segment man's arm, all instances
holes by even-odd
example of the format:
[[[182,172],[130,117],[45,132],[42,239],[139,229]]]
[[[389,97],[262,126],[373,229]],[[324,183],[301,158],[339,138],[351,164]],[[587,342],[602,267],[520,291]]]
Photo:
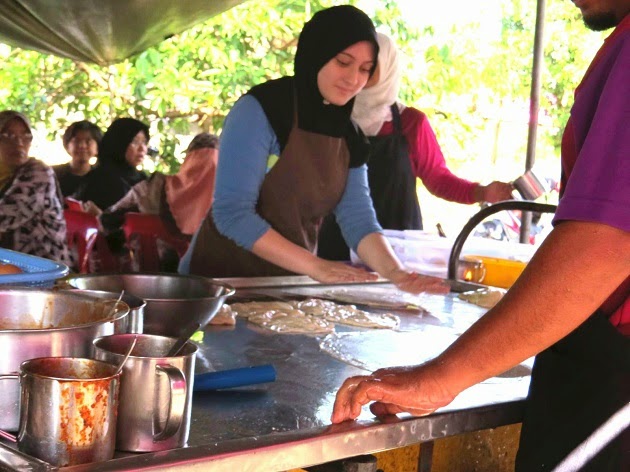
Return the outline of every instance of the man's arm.
[[[362,405],[374,401],[379,402],[371,408],[377,414],[395,413],[406,411],[415,414],[426,414],[448,403],[463,390],[481,381],[499,374],[540,352],[565,336],[583,323],[630,274],[630,233],[604,224],[587,222],[569,221],[557,225],[532,259],[521,276],[500,302],[468,330],[446,351],[428,364],[410,369],[383,369],[370,376],[347,379],[338,393],[333,414],[333,423],[358,416]]]
[[[456,390],[460,391],[479,382],[502,372],[545,349],[564,337],[585,321],[630,274],[630,233],[604,224],[586,222],[568,221],[558,225],[551,233],[527,266],[523,274],[498,305],[491,310],[466,332],[441,359],[447,377],[455,377]],[[452,371],[456,364],[459,371],[454,375]]]

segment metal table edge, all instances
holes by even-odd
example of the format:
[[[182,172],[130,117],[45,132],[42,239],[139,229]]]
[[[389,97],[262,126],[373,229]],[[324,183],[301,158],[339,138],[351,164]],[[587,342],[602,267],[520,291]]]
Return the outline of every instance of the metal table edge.
[[[164,451],[159,453],[145,453],[98,463],[98,471],[129,471],[141,469],[186,471],[201,470],[213,472],[222,471],[284,471],[333,461],[364,454],[374,453],[416,444],[457,434],[519,423],[522,419],[525,399],[470,409],[466,411],[456,410],[421,417],[389,418],[373,422],[349,422],[301,432],[278,433],[256,439],[250,438],[227,441],[217,444]],[[75,472],[94,470],[94,463],[61,469]]]

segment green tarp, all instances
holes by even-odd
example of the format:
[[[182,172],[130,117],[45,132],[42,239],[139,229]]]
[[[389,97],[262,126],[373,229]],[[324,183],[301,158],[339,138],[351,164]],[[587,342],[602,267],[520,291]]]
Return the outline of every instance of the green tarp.
[[[0,42],[27,49],[31,49],[77,60],[105,65],[118,62],[160,42],[172,35],[183,31],[239,4],[245,0],[0,0]]]

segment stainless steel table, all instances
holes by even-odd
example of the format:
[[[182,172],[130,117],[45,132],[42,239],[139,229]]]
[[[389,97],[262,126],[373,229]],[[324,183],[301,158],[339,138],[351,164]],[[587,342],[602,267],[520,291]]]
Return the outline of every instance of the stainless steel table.
[[[378,421],[365,408],[358,421],[334,426],[329,423],[336,390],[346,377],[387,365],[422,362],[436,355],[486,311],[458,299],[456,292],[443,296],[423,296],[418,300],[431,314],[400,312],[401,324],[398,330],[370,330],[337,326],[336,334],[325,336],[276,334],[257,328],[240,319],[234,328],[206,327],[197,359],[197,372],[203,372],[272,363],[277,371],[277,380],[273,383],[221,391],[194,393],[189,447],[159,453],[121,454],[111,461],[65,468],[78,471],[95,470],[104,471],[153,469],[220,471],[281,471],[414,444],[460,433],[515,423],[521,421],[523,405],[529,382],[529,367],[520,366],[499,377],[478,385],[464,392],[450,405],[429,416],[420,418],[406,417]],[[300,283],[299,277],[273,280],[229,280],[238,287],[237,296],[253,296],[253,292],[276,296],[304,296],[320,294],[328,287]],[[44,470],[42,465],[27,459],[23,470]],[[6,462],[6,447],[0,450],[0,466]],[[382,284],[366,284],[364,289],[389,287]],[[12,468],[19,469],[14,454]]]

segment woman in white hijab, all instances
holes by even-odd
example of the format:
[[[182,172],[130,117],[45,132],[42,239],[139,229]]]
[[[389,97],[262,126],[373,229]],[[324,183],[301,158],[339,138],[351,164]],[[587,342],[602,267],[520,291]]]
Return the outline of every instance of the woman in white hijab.
[[[399,52],[393,40],[384,34],[377,33],[379,48],[378,63],[375,73],[355,99],[352,116],[370,141],[370,158],[368,164],[368,175],[371,194],[379,223],[385,229],[423,229],[422,220],[416,189],[416,178],[420,178],[427,189],[433,194],[446,200],[466,204],[481,202],[493,203],[511,198],[512,184],[495,181],[485,186],[455,176],[447,167],[438,142],[425,114],[412,107],[407,107],[398,101],[402,70]],[[349,260],[349,251],[333,218],[328,216],[320,233],[318,254],[326,259],[339,260]]]

